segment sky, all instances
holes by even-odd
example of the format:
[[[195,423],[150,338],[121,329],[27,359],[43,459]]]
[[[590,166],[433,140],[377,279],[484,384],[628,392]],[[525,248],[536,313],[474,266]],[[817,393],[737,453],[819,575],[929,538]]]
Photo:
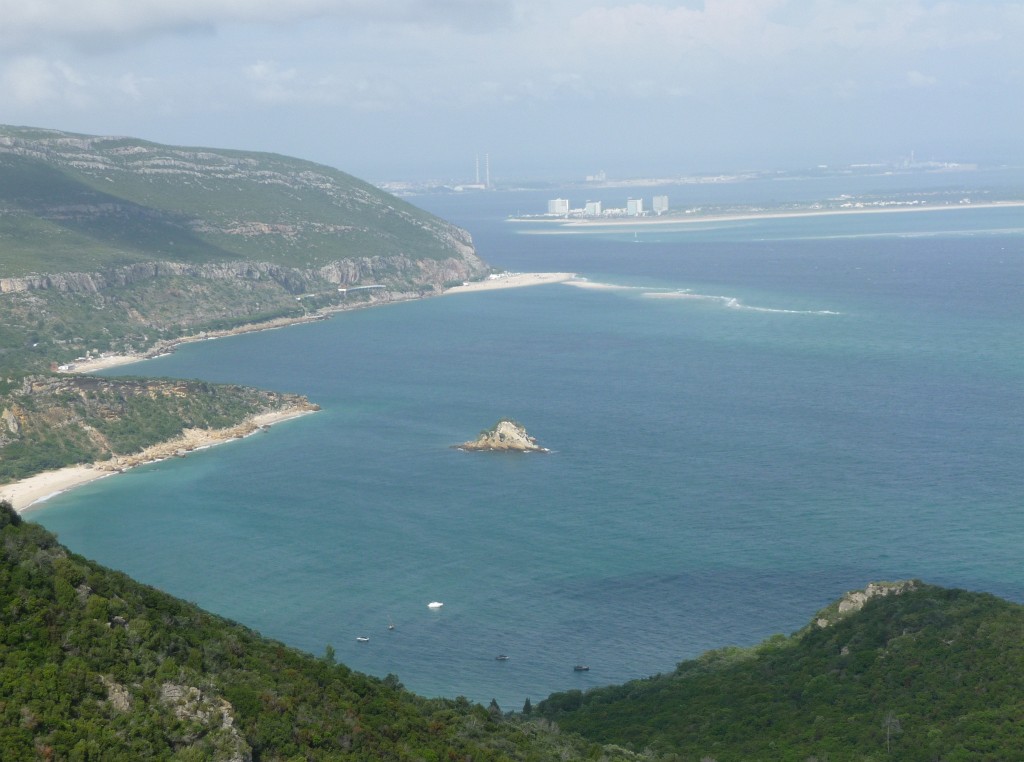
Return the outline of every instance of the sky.
[[[611,177],[674,177],[688,174],[798,168],[907,159],[1024,165],[1024,0],[419,0],[0,0],[0,124],[44,127],[91,134],[134,136],[165,144],[271,151],[327,164],[372,181],[433,180],[473,182],[476,156],[489,155],[492,179],[576,179],[603,170]]]

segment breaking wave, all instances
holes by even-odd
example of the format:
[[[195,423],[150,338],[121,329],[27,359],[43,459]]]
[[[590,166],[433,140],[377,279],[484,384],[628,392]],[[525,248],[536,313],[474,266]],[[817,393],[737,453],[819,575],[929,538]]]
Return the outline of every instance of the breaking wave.
[[[654,299],[680,299],[702,301],[718,303],[724,307],[730,309],[769,313],[818,315],[833,316],[843,314],[837,311],[825,310],[804,310],[764,307],[744,304],[741,300],[735,297],[694,293],[691,289],[655,290],[646,286],[632,286],[590,281],[580,276],[564,284],[586,289],[614,291],[628,291],[641,292],[642,297]]]

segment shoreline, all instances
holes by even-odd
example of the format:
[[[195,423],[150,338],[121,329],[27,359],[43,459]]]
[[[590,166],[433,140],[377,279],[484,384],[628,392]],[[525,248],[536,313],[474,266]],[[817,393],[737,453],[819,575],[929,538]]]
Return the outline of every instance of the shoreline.
[[[233,427],[212,430],[188,429],[174,439],[152,445],[141,452],[88,464],[80,464],[38,474],[0,486],[0,499],[10,501],[18,513],[38,508],[50,498],[85,484],[143,465],[248,436],[268,426],[317,411],[316,406],[308,408],[288,408],[251,417]],[[182,344],[287,327],[326,319],[339,312],[376,306],[391,302],[373,302],[347,307],[329,307],[314,314],[295,318],[280,318],[262,323],[249,324],[221,331],[206,332],[161,343],[144,353],[132,355],[109,355],[76,363],[62,373],[86,374],[114,367],[140,362],[169,354]],[[472,282],[446,289],[441,295],[534,286],[569,281],[576,277],[575,273],[501,273],[478,282]]]
[[[206,332],[161,342],[146,352],[132,355],[107,355],[74,363],[57,372],[72,374],[79,373],[86,374],[152,359],[173,353],[176,348],[185,344],[222,338],[254,332],[258,332],[325,320],[340,312],[386,305],[397,301],[409,301],[416,297],[410,297],[383,302],[371,302],[348,306],[338,306],[326,307],[313,314],[292,318],[280,318],[260,323],[247,324],[228,329]],[[576,273],[500,273],[479,281],[468,282],[439,292],[438,296],[493,290],[534,286],[569,281],[576,277]]]
[[[286,408],[251,416],[235,426],[219,429],[186,429],[178,437],[152,445],[138,453],[122,456],[114,456],[110,460],[70,466],[38,474],[0,486],[0,500],[8,500],[19,514],[40,508],[51,498],[85,484],[124,472],[135,467],[174,457],[184,457],[189,453],[246,437],[278,423],[316,412],[317,408],[312,406]]]
[[[629,227],[681,225],[798,218],[821,216],[926,212],[961,210],[1024,207],[1024,201],[997,201],[979,203],[867,208],[841,209],[819,209],[767,211],[685,215],[678,214],[670,216],[603,219],[575,218],[511,217],[506,221],[514,223],[537,223],[571,229],[566,232],[584,232],[579,228]],[[528,234],[551,234],[550,230],[523,231]]]

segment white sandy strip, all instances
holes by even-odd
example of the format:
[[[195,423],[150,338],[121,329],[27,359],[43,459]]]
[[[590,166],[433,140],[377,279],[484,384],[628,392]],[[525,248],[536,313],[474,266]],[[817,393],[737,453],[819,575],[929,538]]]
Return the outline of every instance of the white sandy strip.
[[[1024,206],[1024,201],[1013,200],[962,204],[941,204],[912,206],[806,210],[723,213],[719,214],[673,214],[656,217],[600,219],[530,218],[510,218],[510,222],[548,223],[563,230],[585,228],[608,227],[634,227],[682,225],[812,217],[946,211]],[[524,231],[539,234],[555,232],[548,230]]]
[[[575,277],[575,273],[505,273],[480,281],[472,282],[450,288],[444,291],[445,295],[481,291],[541,285],[553,283],[560,283],[570,281]]]
[[[8,500],[19,513],[31,507],[37,507],[49,498],[79,486],[120,472],[137,465],[167,458],[180,451],[192,451],[227,442],[260,430],[264,426],[268,426],[312,412],[312,410],[294,408],[270,412],[253,417],[238,426],[227,429],[209,430],[191,430],[177,439],[155,445],[139,453],[119,459],[116,467],[109,462],[72,466],[35,475],[20,481],[0,486],[0,500]]]
[[[90,373],[109,368],[142,361],[151,358],[141,355],[111,355],[92,359],[84,360],[73,363],[73,368],[66,372],[77,373]]]

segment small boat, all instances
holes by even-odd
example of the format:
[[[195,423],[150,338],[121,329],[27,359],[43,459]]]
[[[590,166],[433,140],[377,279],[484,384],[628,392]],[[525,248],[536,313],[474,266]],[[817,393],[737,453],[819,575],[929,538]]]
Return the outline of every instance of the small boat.
[[[444,602],[434,601],[429,603],[428,604],[428,608],[433,609],[438,609],[444,606]]]
[[[500,654],[494,658],[497,660],[500,661],[505,661],[509,660],[509,656],[504,654]]]
[[[388,624],[387,629],[389,630],[393,630],[395,629],[395,625],[389,616],[388,620]]]
[[[367,642],[371,639],[370,638],[365,636],[357,636],[356,639],[357,642]]]
[[[580,672],[589,671],[590,667],[587,665],[578,664],[573,667],[574,671]]]

